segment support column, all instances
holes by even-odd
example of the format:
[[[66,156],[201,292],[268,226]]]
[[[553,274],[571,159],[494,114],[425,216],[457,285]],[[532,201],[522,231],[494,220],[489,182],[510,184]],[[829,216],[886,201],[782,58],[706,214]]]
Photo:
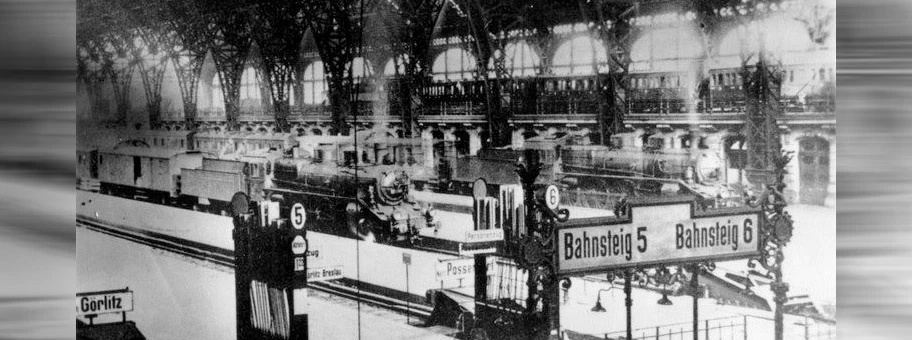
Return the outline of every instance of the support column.
[[[829,160],[828,164],[829,168],[829,182],[827,186],[827,194],[823,204],[827,207],[836,207],[836,156],[835,137],[827,140],[829,144]]]
[[[645,130],[641,129],[637,129],[634,131],[633,140],[633,146],[637,149],[641,149],[643,146],[643,138],[642,138],[645,133]]]
[[[515,127],[512,133],[511,144],[511,148],[517,149],[522,148],[524,144],[523,132],[526,130],[523,128]]]
[[[785,197],[787,202],[794,203],[798,202],[801,182],[800,184],[799,160],[800,154],[798,139],[800,135],[797,131],[791,131],[787,132],[782,132],[780,141],[782,146],[782,150],[792,152],[797,157],[794,159],[785,166],[786,173],[783,181],[786,186],[783,194]]]
[[[447,128],[442,130],[444,135],[444,153],[441,157],[454,157],[458,154],[455,148],[456,144],[455,128]]]
[[[468,130],[469,138],[469,154],[472,156],[476,156],[478,152],[481,148],[481,142],[478,129]]]
[[[420,138],[421,136],[421,143],[423,155],[423,162],[425,167],[433,168],[435,160],[434,161],[433,144],[433,136],[430,127],[424,127],[421,130]]]
[[[693,334],[693,340],[699,340],[699,294],[700,290],[699,281],[699,274],[700,270],[698,265],[694,264],[691,268],[692,274],[690,282],[691,291],[692,295],[692,308],[693,318],[692,322]],[[708,336],[709,331],[708,327],[704,330],[706,331]]]
[[[633,304],[632,297],[632,285],[631,281],[632,277],[632,272],[629,270],[624,270],[624,286],[623,290],[625,294],[626,320],[626,339],[633,339],[632,332],[632,308]]]
[[[672,140],[671,143],[665,145],[671,145],[673,149],[683,149],[681,137],[687,133],[684,131],[679,129],[675,129],[671,135]],[[691,143],[693,146],[693,139],[695,138],[692,138]],[[693,137],[693,133],[691,136]]]

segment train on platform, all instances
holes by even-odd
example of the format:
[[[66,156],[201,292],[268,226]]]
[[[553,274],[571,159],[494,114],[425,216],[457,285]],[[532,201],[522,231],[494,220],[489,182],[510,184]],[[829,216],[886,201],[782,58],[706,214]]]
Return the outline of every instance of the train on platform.
[[[339,193],[337,197],[383,197],[377,193],[368,195],[353,191],[343,193],[336,183],[355,182],[355,167],[360,177],[378,180],[390,173],[400,172],[409,179],[409,187],[444,193],[469,195],[475,179],[485,178],[492,192],[497,192],[499,186],[519,183],[513,166],[524,151],[507,148],[487,148],[480,150],[477,156],[459,156],[452,146],[432,146],[433,141],[395,138],[374,132],[359,134],[359,148],[355,148],[352,136],[297,136],[290,134],[267,134],[247,132],[215,132],[159,131],[152,134],[136,134],[133,139],[120,142],[120,146],[129,145],[134,152],[145,147],[158,153],[157,159],[168,159],[179,154],[186,154],[175,159],[203,158],[190,166],[174,167],[174,172],[154,181],[159,190],[143,190],[138,196],[155,201],[221,213],[235,192],[241,191],[258,200],[290,196],[303,200],[307,195],[282,194],[279,190],[290,190]],[[709,206],[744,195],[718,179],[725,170],[718,155],[702,147],[702,141],[694,139],[678,148],[670,148],[668,136],[661,134],[650,135],[640,147],[632,133],[614,135],[613,147],[593,145],[583,136],[557,133],[554,137],[535,137],[527,140],[523,149],[537,149],[544,165],[539,182],[558,183],[568,194],[567,204],[581,203],[585,206],[610,209],[613,203],[627,196],[691,194]],[[364,221],[367,225],[380,224],[389,232],[356,233],[361,237],[369,237],[386,242],[401,239],[409,227],[399,227],[397,231],[386,222],[393,212],[378,212],[375,217]],[[117,181],[106,180],[101,189],[107,192],[124,192],[129,185],[144,187],[143,174]],[[322,212],[345,210],[345,206],[326,206],[315,209]],[[378,183],[361,183],[365,192],[378,190]],[[85,167],[84,159],[94,159],[99,155],[81,155],[80,166]],[[95,178],[99,176],[80,171],[80,178]],[[128,166],[141,173],[143,168],[132,163]],[[318,187],[316,177],[327,184],[327,188]],[[166,191],[166,178],[174,184]],[[384,203],[401,204],[401,199]],[[374,226],[360,229],[380,229]],[[140,158],[154,156],[141,154]]]
[[[527,140],[523,149],[501,148],[481,149],[477,156],[450,156],[442,158],[437,162],[439,179],[436,185],[439,191],[458,194],[471,195],[473,181],[483,177],[489,186],[488,190],[496,192],[501,185],[518,184],[518,177],[515,171],[517,160],[525,156],[525,150],[537,150],[543,167],[539,178],[540,183],[556,183],[567,193],[566,197],[600,196],[604,199],[620,200],[624,197],[647,196],[692,195],[704,206],[729,205],[744,195],[743,189],[728,184],[722,179],[726,166],[718,154],[694,144],[692,148],[668,148],[666,136],[656,135],[647,138],[642,147],[634,147],[633,134],[620,134],[612,137],[617,139],[613,147],[589,144],[584,136],[565,135],[557,137],[537,137]],[[564,202],[572,205],[577,201]]]
[[[413,156],[407,148],[376,147],[362,153],[362,159],[375,159],[379,161],[354,164],[354,145],[344,143],[340,137],[303,138],[299,140],[285,136],[240,138],[237,134],[223,140],[181,132],[164,135],[160,133],[121,141],[108,148],[86,148],[78,150],[77,184],[84,189],[96,190],[106,194],[225,215],[230,211],[229,203],[236,192],[243,192],[256,201],[278,201],[284,216],[290,216],[292,205],[302,203],[313,216],[308,216],[306,227],[326,233],[390,244],[413,244],[419,241],[418,232],[428,226],[428,211],[410,197],[411,173],[422,175],[421,168],[407,165]]]

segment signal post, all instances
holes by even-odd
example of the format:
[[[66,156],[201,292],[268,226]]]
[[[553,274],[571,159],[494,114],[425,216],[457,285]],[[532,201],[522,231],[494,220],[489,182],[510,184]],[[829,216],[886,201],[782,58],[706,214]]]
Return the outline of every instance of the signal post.
[[[253,202],[244,193],[236,193],[231,203],[234,228],[237,325],[237,339],[280,339],[303,340],[308,339],[308,316],[306,312],[307,263],[305,255],[308,247],[304,227],[306,215],[302,204],[296,204],[286,211],[281,211],[278,202]]]

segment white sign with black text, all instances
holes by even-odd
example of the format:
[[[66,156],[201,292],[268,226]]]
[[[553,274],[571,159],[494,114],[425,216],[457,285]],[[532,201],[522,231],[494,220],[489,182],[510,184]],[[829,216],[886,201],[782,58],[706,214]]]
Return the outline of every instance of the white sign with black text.
[[[591,272],[651,264],[675,264],[707,260],[725,260],[751,257],[759,253],[759,212],[755,210],[736,210],[724,214],[693,216],[690,203],[676,203],[669,205],[632,206],[630,220],[611,223],[558,227],[558,271],[562,274]]]
[[[503,229],[496,228],[498,229],[475,230],[467,231],[465,241],[469,243],[478,242],[504,241],[504,234]]]
[[[133,291],[112,291],[108,292],[77,294],[76,299],[77,315],[85,315],[107,313],[129,312],[133,310]]]
[[[294,228],[299,230],[304,228],[306,221],[306,212],[302,203],[295,203],[292,207],[290,213],[290,217],[292,224]]]
[[[341,279],[343,276],[342,272],[343,266],[334,266],[332,267],[311,268],[307,269],[307,281],[310,282],[323,281]]]
[[[307,250],[307,242],[303,236],[299,235],[298,235],[296,236],[295,236],[292,242],[292,251],[295,255],[299,255],[304,254]]]
[[[470,279],[474,278],[474,267],[475,263],[473,258],[461,258],[459,259],[446,260],[438,262],[436,266],[436,276],[438,281],[445,281],[463,279]]]

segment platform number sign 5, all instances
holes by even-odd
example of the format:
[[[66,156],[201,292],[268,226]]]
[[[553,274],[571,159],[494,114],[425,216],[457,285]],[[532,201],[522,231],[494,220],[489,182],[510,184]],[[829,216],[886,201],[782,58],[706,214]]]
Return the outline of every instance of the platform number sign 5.
[[[549,185],[546,189],[545,194],[545,201],[547,208],[554,210],[557,209],[560,201],[560,197],[559,192],[557,186],[553,185]]]
[[[292,224],[294,228],[299,230],[303,228],[306,222],[306,212],[302,203],[295,203],[292,207],[290,217]]]

